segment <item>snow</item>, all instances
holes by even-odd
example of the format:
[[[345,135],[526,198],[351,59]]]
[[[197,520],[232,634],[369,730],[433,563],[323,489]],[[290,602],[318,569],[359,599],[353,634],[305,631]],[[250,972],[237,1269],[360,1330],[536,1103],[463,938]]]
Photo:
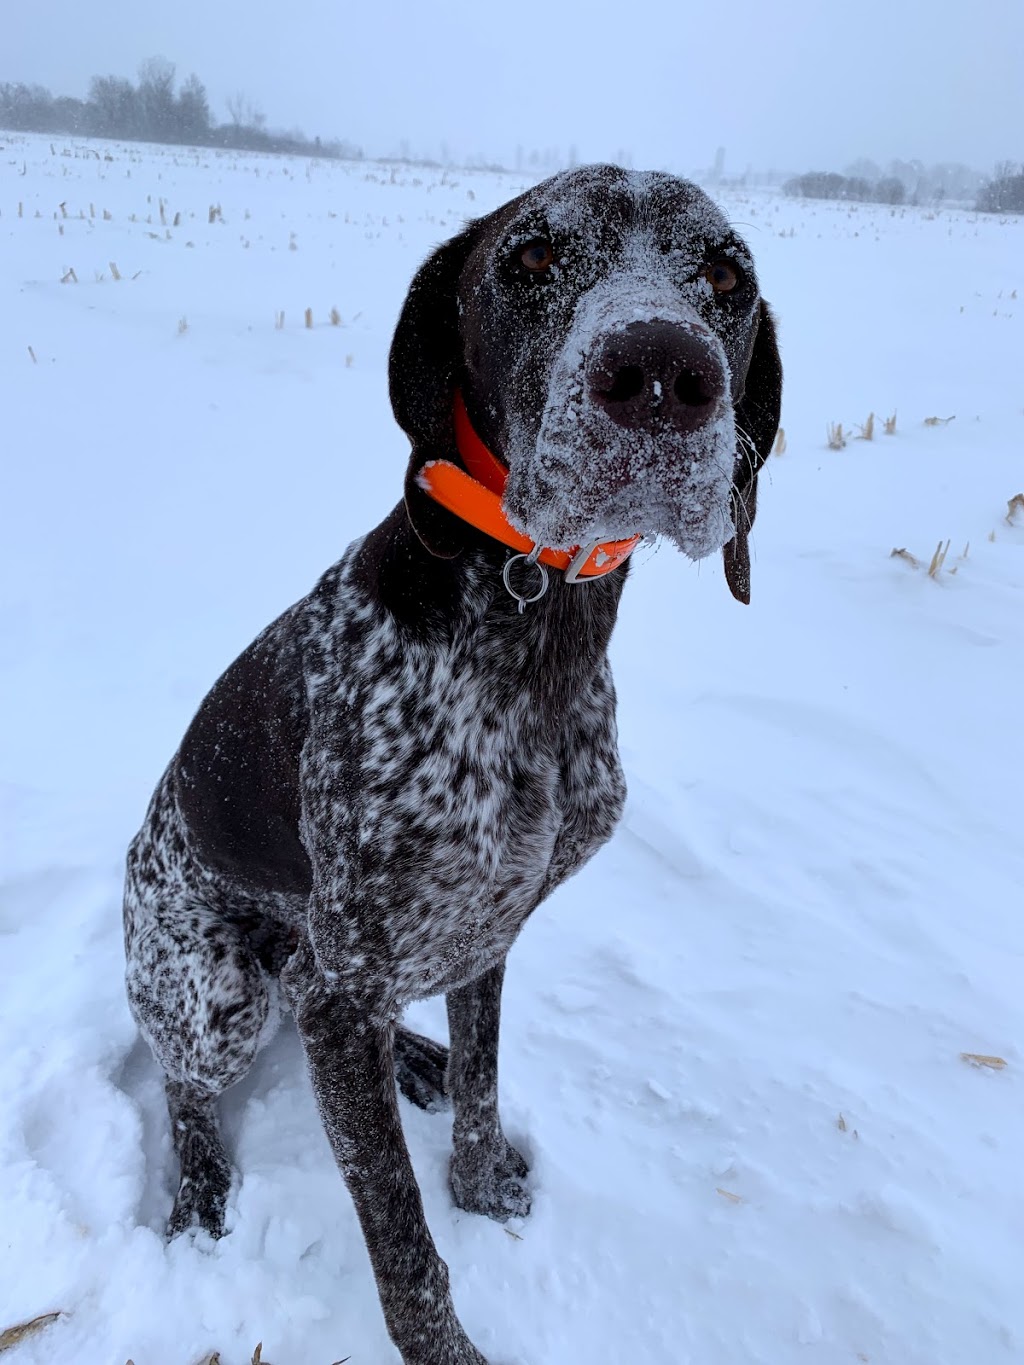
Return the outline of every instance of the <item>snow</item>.
[[[1021,830],[1024,516],[1007,523],[1007,500],[1023,489],[1021,222],[942,212],[809,204],[735,193],[723,205],[753,248],[763,289],[781,317],[787,446],[762,477],[749,609],[732,602],[715,558],[695,567],[669,548],[638,550],[613,645],[630,805],[615,841],[535,915],[512,954],[505,995],[501,1087],[508,1131],[532,1158],[533,1213],[508,1229],[453,1209],[446,1190],[447,1118],[402,1107],[409,1145],[464,1325],[494,1365],[748,1365],[1001,1365],[1024,1356],[1020,1279],[1022,1046]],[[3,698],[0,918],[0,1329],[52,1309],[67,1315],[11,1351],[12,1365],[188,1365],[216,1347],[225,1365],[247,1363],[258,1340],[273,1365],[393,1363],[362,1239],[315,1113],[293,1029],[284,1027],[225,1103],[225,1128],[240,1169],[223,1242],[161,1240],[173,1175],[157,1070],[134,1033],[122,992],[120,862],[157,778],[206,688],[240,649],[398,498],[407,450],[387,408],[384,364],[392,327],[411,272],[434,243],[523,188],[517,176],[339,164],[7,136],[0,157],[0,237],[5,262],[0,357],[4,457],[0,658]],[[825,423],[861,424],[874,410],[876,438],[826,450]],[[410,1011],[412,1026],[444,1036],[441,1001]],[[936,578],[926,572],[938,540],[952,544]],[[1005,1069],[967,1064],[963,1052],[1002,1057]]]

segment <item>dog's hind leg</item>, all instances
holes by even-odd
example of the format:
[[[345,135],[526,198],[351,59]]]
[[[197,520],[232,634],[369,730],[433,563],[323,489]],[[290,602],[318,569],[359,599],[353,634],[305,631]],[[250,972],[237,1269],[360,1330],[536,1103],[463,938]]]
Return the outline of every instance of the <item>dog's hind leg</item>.
[[[399,1089],[408,1100],[422,1109],[433,1112],[447,1107],[446,1071],[448,1064],[448,1049],[430,1039],[400,1027],[394,1038],[395,1074]]]
[[[173,1143],[180,1165],[179,1188],[166,1230],[172,1237],[196,1223],[216,1238],[222,1235],[232,1170],[220,1136],[215,1097],[246,1074],[263,1039],[270,1001],[264,976],[246,938],[238,928],[202,905],[180,902],[169,905],[141,905],[137,902],[128,906],[126,989],[133,1015],[164,1072]]]

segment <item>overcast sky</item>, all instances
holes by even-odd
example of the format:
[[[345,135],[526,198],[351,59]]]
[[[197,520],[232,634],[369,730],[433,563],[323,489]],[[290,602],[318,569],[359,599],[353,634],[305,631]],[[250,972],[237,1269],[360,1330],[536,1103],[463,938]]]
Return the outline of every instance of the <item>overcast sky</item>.
[[[133,0],[4,0],[0,79],[45,84],[55,93],[84,95],[91,74],[134,75],[142,58],[161,54],[176,64],[180,78],[194,70],[206,82],[216,118],[226,119],[226,95],[241,89],[262,107],[270,127],[300,127],[309,135],[348,137],[371,154],[397,152],[404,138],[413,152],[515,160],[516,149],[573,148],[580,160],[632,158],[633,165],[687,170],[710,164],[719,145],[726,150],[726,170],[840,168],[857,156],[958,160],[986,170],[998,159],[1024,160],[1024,0],[734,0],[724,5],[667,0],[527,0],[377,0],[247,0],[163,0],[158,6]]]

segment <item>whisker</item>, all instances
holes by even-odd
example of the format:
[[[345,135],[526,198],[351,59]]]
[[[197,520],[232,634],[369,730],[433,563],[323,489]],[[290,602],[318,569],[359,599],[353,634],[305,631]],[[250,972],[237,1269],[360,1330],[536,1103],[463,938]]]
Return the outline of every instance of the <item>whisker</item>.
[[[739,448],[738,454],[742,454],[746,461],[748,470],[747,488],[752,485],[758,471],[758,453],[753,437],[737,423],[736,430]],[[752,517],[747,507],[746,498],[733,486],[732,503],[734,510],[741,509],[746,522],[745,530],[749,532],[752,527]],[[734,520],[739,530],[738,517],[734,515]]]
[[[749,478],[753,479],[757,471],[758,465],[758,452],[753,439],[747,431],[737,424],[736,433],[742,455],[746,458],[748,469]]]

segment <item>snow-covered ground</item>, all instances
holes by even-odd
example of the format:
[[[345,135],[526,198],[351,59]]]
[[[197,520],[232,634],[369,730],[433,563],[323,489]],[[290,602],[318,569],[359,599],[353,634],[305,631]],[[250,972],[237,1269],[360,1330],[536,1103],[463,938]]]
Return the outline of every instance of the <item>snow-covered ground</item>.
[[[413,1160],[466,1329],[496,1365],[999,1365],[1024,1358],[1022,1118],[1024,510],[1009,524],[1006,501],[1024,490],[1024,223],[951,212],[818,205],[734,194],[725,204],[752,244],[782,328],[787,449],[769,464],[754,541],[753,606],[733,603],[716,560],[695,568],[667,548],[639,554],[613,644],[630,803],[617,839],[533,918],[512,955],[505,997],[501,1082],[507,1126],[533,1158],[534,1213],[509,1229],[454,1210],[446,1193],[447,1119],[402,1106]],[[293,1031],[284,1029],[224,1107],[239,1174],[223,1242],[162,1241],[173,1173],[157,1071],[135,1034],[122,993],[119,889],[122,853],[196,704],[225,664],[398,499],[406,445],[387,408],[384,358],[409,275],[430,246],[519,189],[516,177],[0,136],[0,335],[2,775],[0,925],[0,1330],[49,1310],[67,1314],[11,1352],[11,1364],[188,1365],[217,1348],[224,1365],[247,1363],[257,1340],[273,1365],[393,1363],[357,1222],[319,1126]],[[826,423],[853,429],[875,412],[875,439],[826,449]],[[443,1036],[443,1008],[431,1001],[410,1022]],[[970,1064],[963,1052],[1003,1058],[1003,1069]],[[949,556],[933,578],[927,564],[948,537]]]

